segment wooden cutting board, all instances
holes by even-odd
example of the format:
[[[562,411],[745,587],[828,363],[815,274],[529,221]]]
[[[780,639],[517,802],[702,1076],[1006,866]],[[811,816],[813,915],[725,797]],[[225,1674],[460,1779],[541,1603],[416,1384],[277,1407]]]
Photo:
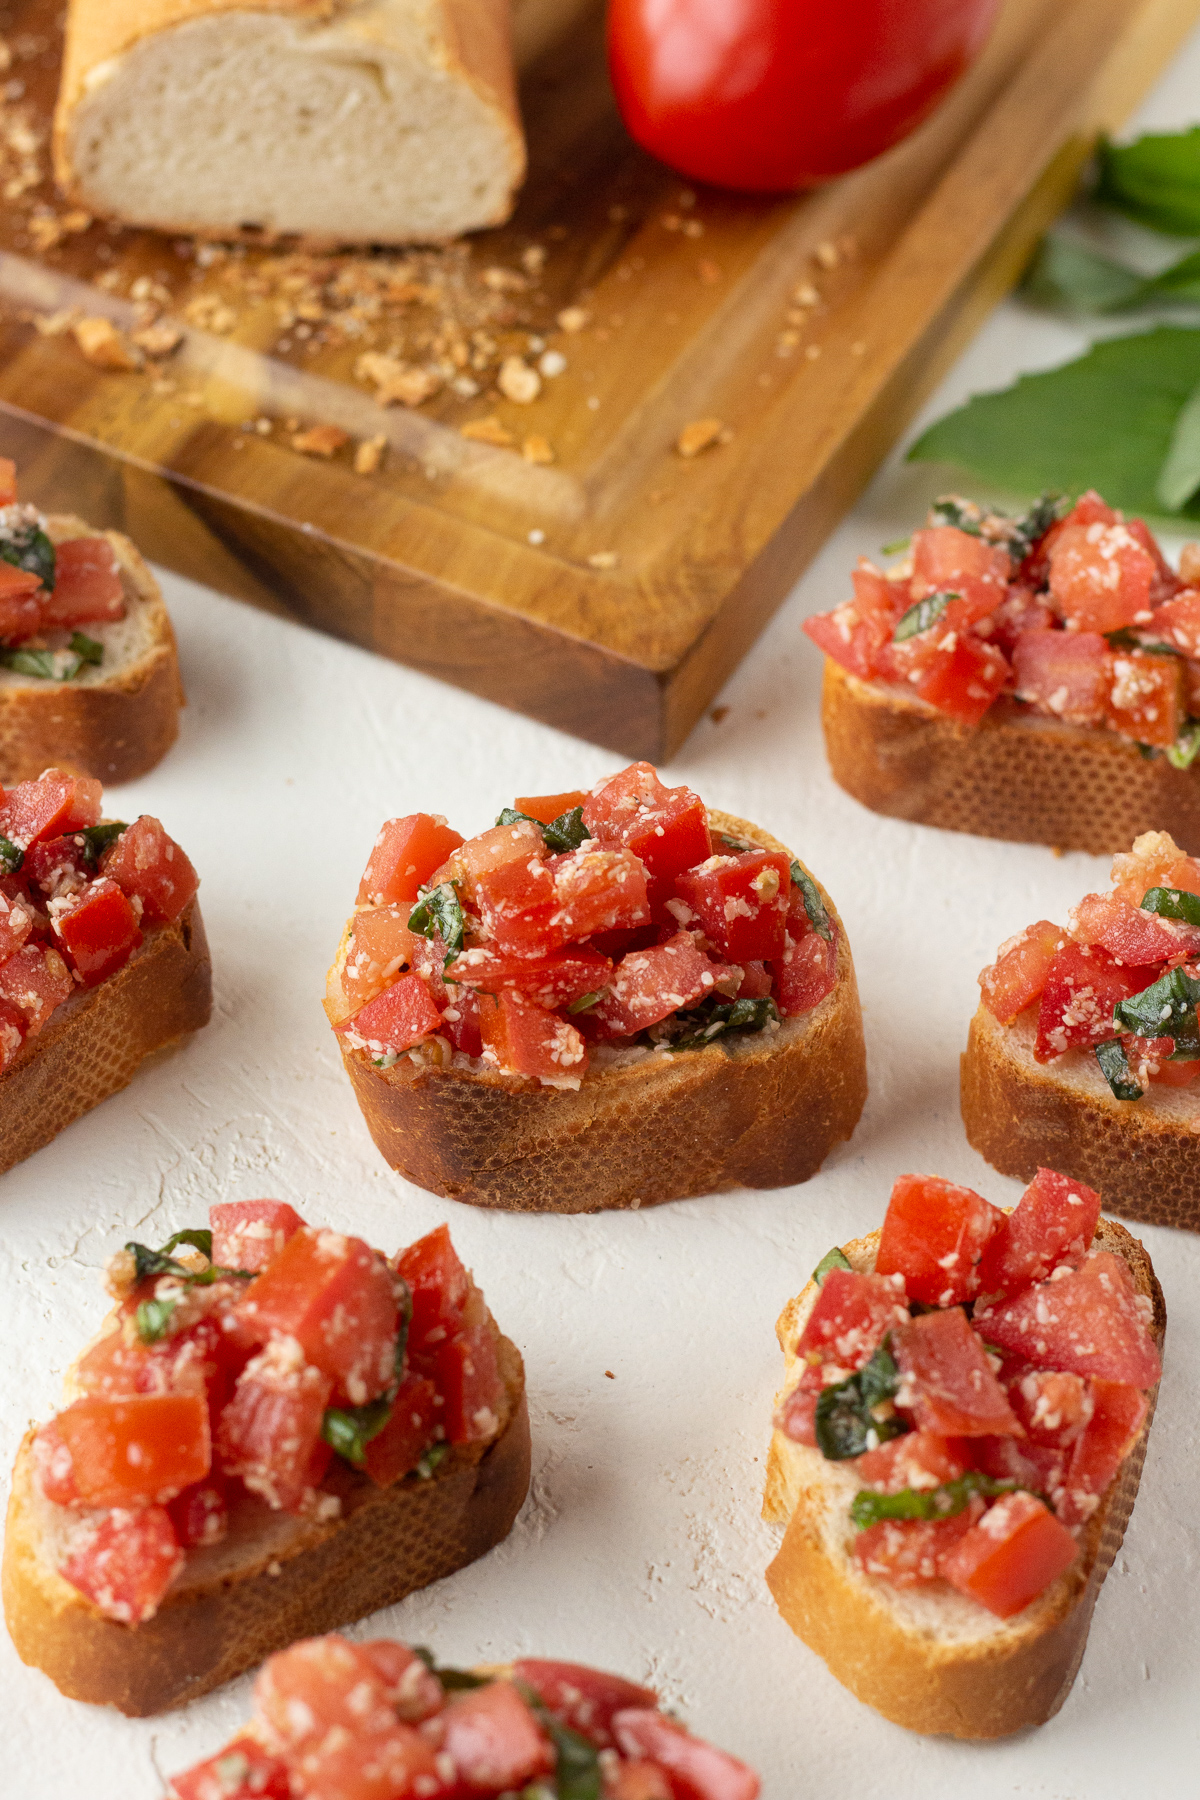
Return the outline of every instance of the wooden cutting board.
[[[584,0],[526,0],[517,16],[532,170],[513,223],[445,252],[319,258],[264,244],[222,250],[85,222],[54,199],[44,140],[56,88],[61,0],[11,0],[0,15],[11,58],[0,116],[0,412],[0,449],[18,458],[25,497],[130,531],[147,555],[232,595],[270,607],[628,755],[665,758],[677,748],[932,386],[1022,268],[1035,239],[1066,201],[1097,134],[1124,120],[1200,15],[1200,0],[1009,0],[985,56],[920,133],[870,167],[810,197],[774,201],[692,189],[633,148],[622,129],[605,79],[601,7]],[[125,332],[151,317],[185,325],[181,347],[131,373],[93,367],[66,326],[77,317],[105,316]],[[364,352],[401,362],[438,389],[417,407],[379,404]],[[532,369],[549,350],[553,357],[530,404],[503,397],[494,382],[506,356]],[[315,424],[339,426],[349,441],[327,460],[292,447]],[[685,426],[718,420],[719,440],[690,459],[675,448]],[[387,449],[377,472],[355,472],[356,446],[382,435]]]

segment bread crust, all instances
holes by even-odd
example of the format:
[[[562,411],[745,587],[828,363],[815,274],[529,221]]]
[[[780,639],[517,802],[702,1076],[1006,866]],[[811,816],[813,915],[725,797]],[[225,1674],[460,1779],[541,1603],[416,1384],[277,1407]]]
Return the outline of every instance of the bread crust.
[[[0,1174],[48,1143],[76,1119],[130,1083],[142,1060],[209,1022],[212,999],[210,954],[197,900],[193,899],[175,924],[151,929],[124,967],[94,988],[78,991],[56,1009],[40,1033],[25,1042],[12,1066],[0,1078]]]
[[[1093,1058],[1074,1050],[1046,1066],[1035,1062],[1036,1008],[1027,1009],[1011,1026],[1001,1025],[982,1004],[971,1022],[967,1048],[961,1059],[961,1111],[968,1140],[999,1172],[1029,1181],[1039,1166],[1052,1167],[1100,1191],[1107,1208],[1140,1223],[1200,1230],[1200,1098],[1195,1091],[1152,1087],[1139,1102],[1116,1100]]]
[[[507,1421],[489,1444],[457,1447],[428,1481],[412,1475],[384,1490],[346,1467],[340,1486],[343,1516],[331,1522],[294,1521],[250,1500],[245,1544],[234,1567],[226,1557],[210,1568],[203,1551],[151,1620],[134,1627],[104,1617],[39,1558],[31,1430],[18,1451],[8,1512],[2,1574],[3,1603],[9,1631],[21,1660],[44,1671],[67,1697],[112,1706],[128,1716],[148,1716],[188,1703],[302,1637],[321,1635],[388,1605],[476,1560],[508,1534],[527,1492],[530,1472],[530,1439],[522,1360],[514,1345],[500,1336],[500,1358],[509,1404]],[[283,1542],[271,1527],[288,1527]]]
[[[1073,726],[1022,712],[1011,702],[998,701],[977,726],[965,726],[891,687],[860,680],[826,657],[822,699],[822,718],[831,773],[843,790],[875,812],[941,828],[1018,842],[1033,842],[1102,854],[1150,829],[1167,830],[1187,853],[1200,853],[1200,769],[1176,770],[1161,756],[1145,759],[1135,744],[1111,731]]]
[[[1015,1619],[1000,1622],[976,1607],[986,1633],[953,1637],[905,1623],[887,1585],[861,1574],[849,1553],[830,1554],[831,1533],[844,1543],[850,1534],[845,1493],[824,1474],[830,1467],[814,1449],[793,1444],[777,1430],[771,1440],[763,1517],[788,1524],[780,1549],[767,1571],[767,1583],[784,1619],[853,1694],[892,1721],[920,1733],[970,1739],[998,1738],[1045,1722],[1061,1707],[1079,1670],[1098,1593],[1120,1546],[1135,1501],[1158,1393],[1155,1386],[1140,1436],[1080,1536],[1080,1553],[1074,1565]],[[1100,1220],[1096,1246],[1124,1257],[1138,1292],[1151,1300],[1153,1336],[1161,1351],[1167,1319],[1162,1292],[1144,1247],[1114,1220]],[[780,1316],[778,1330],[791,1374],[797,1337],[818,1292],[812,1281]],[[877,1231],[843,1248],[854,1267],[872,1269],[881,1233]],[[842,1509],[845,1527],[830,1517],[834,1508]]]
[[[102,681],[85,684],[31,680],[28,685],[0,687],[0,783],[10,785],[39,777],[49,766],[103,781],[106,785],[137,779],[155,767],[177,739],[179,711],[185,702],[173,627],[156,580],[135,546],[124,534],[115,531],[97,532],[73,515],[51,515],[47,521],[48,533],[56,545],[74,538],[104,535],[112,546],[120,566],[128,606],[142,609],[150,641],[143,653]]]
[[[836,988],[811,1012],[784,1022],[777,1034],[720,1040],[702,1050],[650,1056],[630,1065],[589,1070],[579,1091],[548,1089],[535,1081],[494,1070],[418,1066],[404,1057],[389,1070],[376,1069],[368,1052],[341,1043],[343,1060],[370,1133],[389,1166],[416,1184],[446,1197],[504,1210],[573,1213],[646,1206],[740,1186],[773,1187],[800,1183],[816,1173],[834,1145],[851,1137],[865,1103],[867,1084],[861,1014],[850,946],[830,897],[819,890],[839,930]],[[709,812],[710,825],[778,851],[786,848],[766,832],[728,814]]]

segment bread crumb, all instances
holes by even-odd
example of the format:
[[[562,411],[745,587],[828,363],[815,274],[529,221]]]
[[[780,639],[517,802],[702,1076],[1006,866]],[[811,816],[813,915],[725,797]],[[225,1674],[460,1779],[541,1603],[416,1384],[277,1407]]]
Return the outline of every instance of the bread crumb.
[[[334,425],[316,425],[294,436],[291,441],[293,448],[303,454],[329,459],[349,441],[349,433]]]
[[[360,442],[355,451],[354,464],[355,472],[361,475],[375,474],[381,467],[387,445],[387,437],[380,435]]]
[[[841,259],[837,246],[831,241],[824,241],[816,246],[813,255],[819,266],[827,270],[832,270],[837,268]]]
[[[728,705],[718,705],[711,710],[710,715],[711,721],[716,725],[720,725],[729,714],[731,709]]]
[[[531,404],[541,392],[542,383],[540,375],[519,356],[512,355],[504,358],[497,376],[497,385],[501,393],[509,400],[519,404]]]
[[[497,447],[511,447],[515,442],[515,438],[494,414],[468,422],[461,427],[461,435],[468,440],[483,443]]]
[[[203,294],[190,301],[185,309],[185,316],[191,325],[217,335],[225,335],[232,331],[237,322],[237,313],[214,294]]]
[[[152,358],[162,358],[170,355],[182,344],[184,333],[180,327],[166,322],[155,322],[141,327],[131,334],[131,342],[148,356]]]
[[[483,270],[480,275],[480,282],[493,292],[524,292],[528,287],[528,281],[520,273],[497,266],[493,266]]]
[[[589,321],[591,316],[587,310],[578,306],[570,306],[560,311],[557,315],[557,322],[561,330],[570,335],[577,334],[583,330]]]
[[[535,465],[549,465],[555,461],[555,453],[552,446],[544,436],[534,434],[525,438],[522,447],[522,457],[528,462]]]
[[[535,243],[530,245],[523,251],[521,259],[523,266],[527,273],[534,276],[540,274],[546,262],[547,252],[544,246]]]
[[[706,418],[693,421],[684,426],[677,439],[676,448],[680,456],[687,458],[694,457],[715,444],[721,439],[724,429],[723,422],[717,418]]]
[[[590,554],[587,559],[588,565],[592,568],[598,570],[610,570],[617,567],[620,559],[617,553],[612,551],[603,551]]]
[[[112,371],[133,371],[141,367],[140,355],[108,318],[92,317],[78,320],[72,328],[74,337],[85,358],[95,366]]]
[[[375,401],[380,407],[387,407],[397,402],[414,409],[438,392],[443,384],[441,375],[434,370],[405,362],[395,357],[376,352],[366,352],[356,360],[355,377],[376,385]]]
[[[548,350],[540,357],[538,368],[541,374],[548,379],[553,379],[564,373],[568,365],[567,358],[558,350]]]
[[[59,336],[72,329],[80,317],[79,309],[76,307],[59,310],[51,314],[31,314],[30,320],[39,334],[45,336]]]
[[[605,1377],[614,1380],[617,1379],[612,1371],[606,1369],[604,1372]]]

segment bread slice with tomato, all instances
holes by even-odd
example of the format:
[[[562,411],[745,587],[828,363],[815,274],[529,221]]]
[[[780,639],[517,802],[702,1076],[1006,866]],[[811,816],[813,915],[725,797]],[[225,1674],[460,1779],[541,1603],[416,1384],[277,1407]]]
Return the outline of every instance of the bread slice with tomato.
[[[466,841],[441,818],[419,814],[387,822],[377,839],[328,980],[326,1007],[367,1126],[389,1166],[421,1186],[470,1203],[513,1210],[575,1212],[645,1205],[742,1185],[769,1188],[807,1180],[857,1123],[867,1091],[858,990],[845,930],[826,892],[782,844],[756,826],[711,810],[687,787],[666,788],[650,765],[638,762],[591,791],[520,799],[493,827]]]
[[[135,779],[155,767],[175,741],[184,698],[174,632],[156,580],[129,538],[116,531],[98,533],[74,515],[41,515],[34,506],[17,504],[15,465],[0,458],[0,783],[32,780],[50,766],[110,783]]]
[[[1061,1707],[1079,1669],[1097,1596],[1132,1513],[1158,1390],[1166,1312],[1150,1257],[1120,1224],[1100,1217],[1100,1197],[1082,1184],[1042,1168],[1012,1211],[998,1209],[970,1190],[932,1177],[902,1176],[895,1185],[882,1229],[829,1253],[777,1322],[786,1368],[768,1460],[763,1517],[787,1528],[766,1580],[786,1622],[858,1698],[910,1731],[992,1739],[1043,1723]]]
[[[1168,833],[1147,831],[1112,862],[1112,891],[1085,895],[1069,914],[1066,927],[1041,919],[1002,947],[996,961],[980,973],[981,999],[961,1062],[961,1106],[968,1139],[1000,1172],[1026,1178],[1045,1161],[1101,1188],[1113,1211],[1145,1223],[1200,1230],[1200,1039],[1196,1005],[1200,992],[1200,860],[1185,855]]]
[[[49,1143],[65,1126],[129,1083],[144,1059],[206,1025],[211,1012],[211,961],[197,898],[199,877],[182,849],[149,814],[127,822],[103,819],[100,781],[50,769],[39,778],[0,791],[0,1173]]]
[[[1060,520],[1045,500],[1018,520],[952,496],[938,501],[901,562],[886,571],[863,560],[853,574],[854,598],[807,621],[804,629],[826,655],[821,713],[831,770],[838,784],[872,811],[920,823],[992,837],[1101,852],[1151,826],[1169,831],[1188,851],[1200,847],[1200,600],[1200,545],[1186,545],[1176,574],[1142,520],[1127,520],[1089,492]]]
[[[429,1651],[384,1638],[357,1642],[330,1635],[295,1644],[269,1659],[255,1681],[252,1720],[224,1748],[171,1781],[168,1800],[255,1800],[301,1793],[315,1797],[366,1792],[355,1778],[374,1771],[372,1791],[401,1799],[469,1794],[481,1800],[514,1794],[626,1800],[758,1800],[760,1779],[745,1763],[690,1733],[676,1718],[661,1711],[655,1690],[585,1665],[527,1657],[468,1670],[438,1667]]]
[[[265,1200],[216,1204],[206,1229],[177,1231],[159,1251],[131,1242],[108,1261],[108,1285],[118,1304],[67,1374],[64,1410],[27,1435],[16,1457],[1,1576],[5,1615],[17,1653],[72,1697],[141,1717],[184,1704],[295,1640],[359,1618],[477,1559],[507,1534],[529,1487],[530,1447],[522,1357],[500,1331],[443,1226],[389,1259],[358,1237],[307,1225],[288,1203]]]

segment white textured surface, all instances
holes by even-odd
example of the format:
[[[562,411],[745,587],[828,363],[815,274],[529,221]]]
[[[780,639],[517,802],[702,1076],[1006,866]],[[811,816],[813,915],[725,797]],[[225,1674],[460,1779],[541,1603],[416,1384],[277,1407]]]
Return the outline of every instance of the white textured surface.
[[[417,808],[444,811],[466,834],[485,827],[515,793],[586,786],[616,765],[613,757],[364,654],[164,577],[191,699],[179,746],[148,780],[114,794],[114,811],[158,813],[197,863],[216,974],[216,1014],[207,1032],[4,1178],[0,1200],[0,1467],[7,1469],[26,1421],[55,1409],[62,1369],[100,1320],[102,1259],[131,1234],[152,1241],[203,1217],[210,1200],[272,1194],[390,1249],[445,1220],[527,1362],[535,1444],[534,1492],[510,1540],[482,1563],[366,1623],[366,1630],[432,1643],[446,1661],[494,1660],[519,1650],[575,1658],[654,1680],[699,1730],[761,1768],[766,1798],[1127,1800],[1132,1793],[1193,1793],[1200,1764],[1196,1379],[1200,1350],[1200,1238],[1146,1230],[1170,1310],[1166,1377],[1141,1493],[1123,1551],[1101,1597],[1081,1678],[1059,1717],[1036,1734],[995,1746],[917,1740],[855,1703],[777,1618],[762,1579],[777,1537],[758,1520],[758,1492],[779,1359],[774,1317],[827,1247],[878,1225],[893,1177],[905,1169],[943,1173],[1010,1205],[1020,1193],[965,1146],[957,1109],[957,1065],[981,967],[1003,937],[1103,882],[1102,860],[937,833],[869,816],[831,785],[816,719],[820,659],[797,629],[802,616],[842,599],[854,558],[905,532],[939,485],[937,474],[891,463],[845,523],[722,697],[729,716],[702,724],[666,775],[695,784],[709,803],[761,822],[806,857],[837,898],[855,950],[868,1039],[872,1096],[857,1134],[806,1187],[585,1219],[489,1216],[410,1188],[383,1168],[360,1120],[319,1004],[325,972],[379,820]],[[5,1800],[158,1800],[165,1775],[215,1751],[248,1711],[248,1678],[178,1715],[138,1724],[64,1700],[0,1638]],[[928,411],[1072,353],[1079,334],[1008,304],[994,317]],[[1190,121],[1200,75],[1200,36],[1161,86],[1146,117],[1167,126]]]

